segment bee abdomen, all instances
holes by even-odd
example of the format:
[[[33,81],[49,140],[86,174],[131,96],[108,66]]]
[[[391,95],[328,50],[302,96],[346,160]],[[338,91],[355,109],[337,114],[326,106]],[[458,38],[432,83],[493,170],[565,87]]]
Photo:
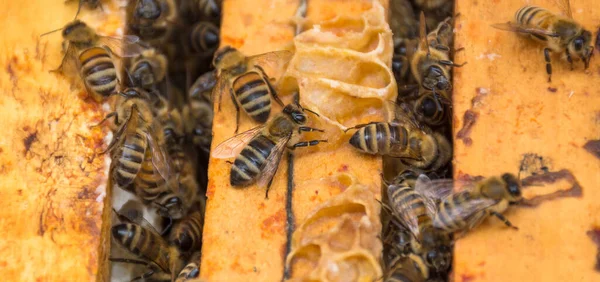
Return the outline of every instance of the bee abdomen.
[[[233,86],[234,92],[241,106],[248,115],[258,122],[263,123],[267,121],[271,110],[271,103],[269,91],[270,91],[268,86],[259,74],[255,72],[249,72],[239,77],[234,81]]]
[[[251,184],[261,172],[267,158],[270,154],[275,146],[275,143],[263,135],[261,135],[254,138],[240,153],[232,166],[230,176],[230,182],[232,186],[243,186]]]
[[[81,65],[81,72],[85,82],[91,90],[106,97],[115,91],[117,84],[117,73],[111,58],[105,49],[98,47],[93,47],[83,51],[80,55],[79,58]]]
[[[520,24],[524,26],[529,26],[544,27],[543,24],[546,19],[553,16],[553,14],[543,8],[532,6],[524,6],[516,12],[515,17],[515,21]]]
[[[401,146],[406,147],[407,141],[407,133],[405,128],[401,126],[393,126],[388,123],[373,123],[366,126],[362,127],[354,133],[349,142],[356,148],[366,153],[381,155],[389,154],[393,148],[392,146]]]
[[[406,186],[397,185],[393,185],[388,188],[389,189],[388,194],[389,192],[390,201],[394,207],[395,211],[399,213],[404,213],[409,212],[403,207],[406,206],[414,213],[417,217],[420,228],[430,223],[431,219],[428,214],[426,207],[421,195],[416,192],[412,187]]]
[[[201,244],[202,237],[203,221],[203,215],[199,212],[194,212],[187,217],[177,225],[174,228],[173,232],[173,236],[171,240],[173,244],[177,246],[180,251],[187,252],[199,248]]]
[[[199,22],[194,26],[192,31],[190,35],[192,49],[196,52],[204,52],[209,51],[215,48],[219,45],[219,28],[208,22]]]
[[[461,229],[465,228],[467,224],[467,218],[459,214],[457,208],[465,204],[472,197],[466,192],[462,192],[451,196],[446,199],[439,204],[439,211],[433,223],[435,227],[440,228],[450,233]]]
[[[164,252],[167,247],[164,241],[159,235],[155,234],[136,224],[127,223],[123,224],[114,225],[111,230],[113,238],[126,249],[135,255],[145,258],[154,262],[165,271],[169,271],[167,260],[165,258],[169,255]]]
[[[142,163],[144,159],[147,143],[145,137],[138,133],[128,134],[125,138],[122,149],[119,151],[121,155],[117,157],[118,161],[115,173],[115,181],[119,187],[124,187],[132,183],[138,174],[142,166]]]

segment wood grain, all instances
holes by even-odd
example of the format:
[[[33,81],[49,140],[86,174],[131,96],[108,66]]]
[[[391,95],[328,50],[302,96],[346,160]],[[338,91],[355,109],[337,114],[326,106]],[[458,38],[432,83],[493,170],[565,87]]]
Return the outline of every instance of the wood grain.
[[[463,128],[465,112],[470,111],[468,116],[478,116],[467,135],[455,140],[455,176],[495,175],[505,172],[517,173],[523,153],[536,153],[550,162],[550,171],[570,170],[582,188],[583,197],[567,197],[543,202],[535,208],[513,207],[505,214],[512,223],[519,227],[518,231],[507,228],[496,219],[490,219],[456,243],[453,281],[597,281],[600,275],[595,269],[596,246],[586,235],[587,231],[600,224],[600,189],[600,160],[582,148],[590,140],[597,140],[600,136],[600,90],[596,87],[600,82],[600,60],[594,55],[589,69],[584,71],[582,62],[575,63],[575,70],[571,71],[567,62],[558,54],[552,57],[553,74],[552,83],[548,83],[541,45],[512,33],[493,29],[490,24],[511,21],[517,9],[526,4],[544,7],[555,12],[560,12],[555,1],[467,1],[457,0],[455,13],[461,13],[456,24],[456,48],[465,47],[464,51],[456,53],[456,63],[469,62],[463,67],[454,70],[454,136]],[[571,1],[574,18],[596,35],[600,16],[595,0]],[[541,187],[524,188],[526,197],[569,188],[571,183],[563,181]]]
[[[0,4],[2,44],[0,44],[0,64],[4,71],[0,72],[0,128],[4,129],[0,142],[0,231],[0,276],[10,281],[83,281],[106,280],[107,268],[99,264],[105,260],[107,247],[102,240],[103,214],[106,195],[107,164],[105,157],[94,154],[102,149],[105,133],[100,128],[92,129],[88,128],[103,118],[104,112],[101,107],[86,97],[84,89],[73,88],[70,80],[63,76],[48,72],[60,65],[62,37],[59,32],[40,38],[40,34],[61,27],[74,18],[77,2],[66,4],[61,1],[38,0],[34,1],[4,1]],[[102,34],[113,35],[122,22],[117,3],[106,1],[103,11],[83,11],[80,17]]]
[[[201,277],[209,281],[281,281],[284,270],[286,239],[286,212],[285,208],[287,180],[287,164],[284,156],[269,193],[269,199],[265,201],[264,190],[253,186],[241,189],[232,188],[229,183],[230,166],[224,159],[210,159],[209,170],[208,200],[203,240],[204,239],[201,273]],[[232,0],[224,2],[221,36],[222,45],[232,45],[248,56],[291,47],[295,27],[289,24],[300,1],[275,1],[265,0],[253,1]],[[314,207],[341,192],[337,189],[313,189],[300,183],[332,175],[338,172],[347,171],[357,176],[364,184],[379,187],[380,158],[361,155],[348,145],[337,147],[337,141],[335,145],[320,147],[326,149],[298,149],[295,157],[293,173],[296,185],[293,195],[294,224],[298,225]],[[338,15],[357,16],[371,7],[371,1],[363,0],[344,1],[340,0],[310,0],[308,8],[307,25],[331,19]],[[213,147],[232,136],[235,126],[235,113],[228,96],[223,98],[222,111],[216,113],[213,126]],[[240,132],[255,126],[243,113]],[[279,93],[287,103],[292,99],[284,93]],[[319,135],[307,134],[303,139],[309,140]],[[281,111],[277,107],[272,110],[272,115]]]

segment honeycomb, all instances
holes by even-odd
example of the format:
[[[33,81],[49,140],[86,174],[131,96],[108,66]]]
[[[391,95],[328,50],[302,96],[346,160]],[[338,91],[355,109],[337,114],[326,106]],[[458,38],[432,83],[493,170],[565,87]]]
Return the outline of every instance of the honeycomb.
[[[391,60],[393,53],[392,33],[386,21],[385,10],[378,1],[373,1],[371,8],[358,17],[339,16],[317,24],[294,38],[295,53],[282,80],[281,88],[288,89],[297,87],[301,94],[300,101],[306,107],[316,112],[325,120],[343,129],[347,128],[368,120],[373,120],[380,115],[379,110],[385,105],[384,100],[395,100],[397,93],[397,86],[391,68]]]
[[[369,186],[359,183],[354,175],[347,173],[342,173],[319,180],[320,184],[341,187],[342,192],[319,206],[311,212],[293,234],[291,246],[291,252],[287,258],[286,266],[291,272],[290,281],[372,281],[382,276],[382,270],[379,263],[379,259],[382,249],[382,245],[378,236],[381,229],[379,214],[380,207]]]

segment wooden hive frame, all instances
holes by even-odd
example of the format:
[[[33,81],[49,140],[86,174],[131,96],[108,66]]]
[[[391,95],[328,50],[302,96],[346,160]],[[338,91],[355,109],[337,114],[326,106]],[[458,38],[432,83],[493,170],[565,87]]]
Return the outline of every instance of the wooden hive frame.
[[[488,25],[509,20],[524,1],[495,1],[492,6],[479,2],[456,0],[456,12],[461,14],[456,23],[456,48],[467,48],[456,56],[456,62],[469,61],[466,66],[455,71],[454,90],[454,136],[458,135],[465,122],[464,114],[469,109],[478,116],[468,135],[455,139],[455,171],[457,177],[465,175],[491,175],[503,172],[516,172],[523,153],[535,153],[550,159],[553,171],[570,170],[582,189],[582,196],[544,202],[536,208],[514,208],[506,215],[520,230],[510,230],[490,219],[456,244],[453,277],[455,281],[563,281],[567,280],[592,281],[599,276],[594,270],[596,246],[586,235],[587,230],[600,226],[598,195],[600,160],[583,148],[589,141],[600,139],[600,95],[594,87],[600,83],[600,62],[594,57],[588,70],[569,71],[568,64],[554,56],[553,83],[547,84],[540,45],[523,40],[514,34],[494,30]],[[105,189],[107,167],[104,158],[91,158],[102,145],[103,132],[87,128],[100,120],[105,113],[101,108],[75,97],[86,97],[80,89],[71,89],[68,80],[47,72],[60,63],[60,39],[58,34],[41,40],[38,36],[71,20],[76,10],[76,4],[64,5],[59,1],[38,0],[34,2],[5,1],[2,5],[3,43],[0,47],[0,63],[6,71],[0,74],[1,103],[0,122],[6,130],[0,144],[0,199],[1,203],[0,274],[9,280],[31,281],[92,280],[107,281],[106,254],[109,222],[103,200],[111,196]],[[232,217],[231,221],[223,216],[251,210],[265,200],[261,191],[249,191],[238,197],[231,196],[230,189],[218,189],[229,169],[222,161],[211,166],[211,175],[222,175],[212,179],[213,208],[209,207],[205,237],[206,241],[202,276],[210,281],[241,279],[279,280],[283,272],[282,246],[285,239],[285,218],[280,211],[284,195],[286,165],[282,166],[274,182],[272,198],[256,218]],[[263,0],[248,5],[239,0],[224,1],[223,41],[251,54],[289,47],[294,30],[284,24],[295,12],[297,1],[277,2],[277,15],[266,14],[260,7],[271,2]],[[364,2],[358,0],[349,2],[312,0],[307,17],[315,22],[331,18],[337,13],[361,13]],[[102,34],[113,34],[123,23],[116,3],[104,7],[116,13],[96,15],[83,12],[84,20],[99,27]],[[592,0],[572,2],[575,18],[595,34],[600,17]],[[295,172],[297,177],[307,177],[311,168],[307,164],[323,161],[324,155],[302,156]],[[215,145],[224,140],[231,118],[221,115],[215,119]],[[350,163],[367,160],[343,150],[331,161],[331,168],[337,168],[341,159]],[[574,182],[564,181],[547,188],[527,188],[526,195],[571,188]],[[309,212],[314,203],[306,200],[295,205],[298,217]],[[553,1],[536,1],[536,5],[559,11]],[[381,162],[371,159],[367,167],[378,168]],[[327,197],[320,193],[313,201],[322,203]],[[232,241],[232,232],[248,236]],[[258,222],[254,231],[244,228]],[[245,121],[241,129],[251,127]],[[312,198],[306,190],[307,195],[298,199]]]

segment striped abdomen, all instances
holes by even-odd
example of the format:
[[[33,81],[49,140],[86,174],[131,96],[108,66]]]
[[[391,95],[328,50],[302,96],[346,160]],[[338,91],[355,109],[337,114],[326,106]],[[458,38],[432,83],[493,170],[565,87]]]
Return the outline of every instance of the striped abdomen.
[[[383,281],[388,282],[411,282],[424,281],[428,278],[429,274],[429,269],[421,257],[412,253],[406,256],[397,257],[391,264],[390,274],[388,274],[386,279]]]
[[[117,84],[117,73],[115,67],[109,54],[104,48],[97,47],[93,47],[80,52],[79,59],[81,67],[80,72],[88,89],[96,94],[106,97],[115,92]]]
[[[199,266],[200,268],[198,261],[191,261],[191,262],[187,264],[179,274],[176,279],[175,282],[184,282],[190,280],[188,279],[193,279],[198,277],[199,275]]]
[[[407,148],[408,134],[407,130],[401,126],[396,126],[389,123],[377,122],[379,123],[372,123],[358,129],[352,136],[349,141],[352,146],[366,153],[380,155],[387,155],[392,153],[396,154],[399,152],[392,152],[393,150],[397,150],[401,148]]]
[[[479,221],[474,218],[480,218],[485,215],[485,211],[480,211],[473,213],[465,213],[463,208],[462,216],[458,209],[463,205],[468,205],[468,202],[473,199],[473,197],[470,192],[464,191],[452,195],[444,200],[439,204],[439,208],[435,218],[434,217],[433,225],[449,233],[466,229],[471,221]]]
[[[218,47],[219,43],[219,30],[216,26],[209,22],[199,22],[194,25],[190,34],[190,43],[192,50],[198,53],[201,53],[213,50]]]
[[[419,230],[431,225],[432,220],[428,213],[424,200],[421,195],[408,185],[400,184],[398,185],[390,185],[388,188],[388,196],[393,209],[397,214],[404,214],[411,212],[418,218]]]
[[[268,85],[257,72],[248,72],[241,75],[235,79],[232,85],[233,90],[239,105],[245,112],[257,122],[264,123],[268,120],[271,108],[271,99]]]
[[[203,214],[199,211],[195,211],[183,219],[174,226],[172,231],[170,237],[169,241],[173,243],[179,250],[185,253],[199,250],[202,242],[202,233],[204,221]]]
[[[120,224],[112,226],[112,235],[116,242],[135,255],[154,262],[165,272],[170,272],[169,265],[169,253],[168,246],[162,237],[136,224],[126,223],[128,224]]]
[[[536,27],[544,29],[549,29],[552,22],[552,20],[555,15],[547,10],[543,8],[532,6],[524,6],[517,11],[515,15],[515,19],[516,23],[526,27]],[[534,37],[540,40],[548,40],[545,36],[530,34]]]
[[[155,168],[152,159],[152,153],[150,148],[147,148],[145,154],[144,158],[141,164],[141,168],[135,180],[136,188],[136,193],[140,198],[146,202],[156,201],[163,193],[167,193],[169,189],[167,185],[165,180]]]
[[[122,146],[117,155],[112,158],[118,160],[114,171],[114,178],[116,183],[119,187],[124,188],[133,182],[140,171],[144,160],[147,146],[147,140],[145,134],[140,129],[136,129],[136,131],[130,133],[126,133]]]
[[[233,186],[245,186],[254,182],[261,172],[266,162],[267,157],[270,155],[275,146],[274,142],[263,135],[258,135],[250,141],[236,158],[232,166],[230,176],[230,184]]]

